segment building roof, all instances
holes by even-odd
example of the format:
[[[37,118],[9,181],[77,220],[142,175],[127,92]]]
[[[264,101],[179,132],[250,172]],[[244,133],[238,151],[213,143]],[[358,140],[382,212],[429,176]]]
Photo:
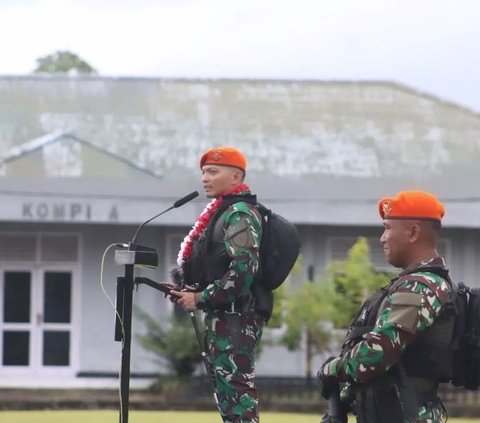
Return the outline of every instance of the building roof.
[[[217,145],[235,145],[246,153],[249,161],[248,180],[264,201],[298,223],[349,224],[378,224],[375,203],[378,198],[406,188],[430,189],[447,202],[446,223],[455,226],[480,227],[480,172],[480,116],[471,110],[391,82],[357,82],[146,79],[87,77],[0,77],[0,155],[3,159],[4,177],[0,179],[0,196],[14,197],[20,193],[38,198],[88,199],[97,203],[125,201],[133,205],[120,221],[134,223],[149,217],[175,199],[199,187],[198,158],[204,149]],[[204,201],[198,200],[164,221],[174,224],[190,224],[194,215],[203,207]],[[50,156],[44,180],[32,174],[33,164],[26,166],[26,160],[41,160],[45,163]],[[74,159],[83,154],[85,166],[79,167]],[[53,144],[62,145],[61,149],[46,154]],[[145,212],[144,217],[134,211],[141,205]],[[84,150],[95,151],[101,155],[79,153]],[[30,173],[19,177],[28,168]],[[12,175],[6,169],[16,169]],[[115,178],[122,183],[111,183]]]
[[[98,152],[97,157],[107,156],[116,161],[123,163],[129,167],[147,174],[154,177],[160,176],[150,169],[139,166],[136,163],[96,145],[86,140],[81,139],[72,134],[60,131],[49,133],[19,145],[15,145],[3,153],[0,157],[0,165],[3,166],[3,173],[7,172],[6,167],[11,163],[40,151],[44,152],[46,148],[56,144],[61,144],[64,153],[66,148],[72,150],[73,145],[79,145]],[[55,166],[50,166],[44,155],[41,159],[45,165],[44,170],[46,174],[57,171],[59,174],[54,176],[65,176],[65,173],[69,173],[71,164],[65,159],[58,148],[52,158],[55,162]],[[80,155],[75,156],[76,163],[79,164]],[[77,176],[85,176],[82,168]],[[106,171],[104,176],[108,176],[108,171]],[[66,146],[67,142],[71,146]],[[88,159],[92,160],[93,156]]]

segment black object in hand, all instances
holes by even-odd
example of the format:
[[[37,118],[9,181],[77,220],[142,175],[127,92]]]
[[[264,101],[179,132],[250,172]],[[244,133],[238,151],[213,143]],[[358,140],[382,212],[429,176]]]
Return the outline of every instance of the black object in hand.
[[[317,374],[317,381],[320,387],[321,394],[328,402],[328,408],[327,413],[322,417],[321,423],[347,423],[348,419],[346,403],[345,405],[340,398],[340,387],[338,379],[334,376],[324,374],[324,367],[336,357],[331,356],[325,361]]]
[[[338,379],[334,376],[324,374],[324,370],[328,363],[336,358],[333,356],[331,356],[323,363],[321,368],[317,374],[317,382],[320,387],[321,394],[323,398],[328,399],[331,395],[332,391],[339,387]]]

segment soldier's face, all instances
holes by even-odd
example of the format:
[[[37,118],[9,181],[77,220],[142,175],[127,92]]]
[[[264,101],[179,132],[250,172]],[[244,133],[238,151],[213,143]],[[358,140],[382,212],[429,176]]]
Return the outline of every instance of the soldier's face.
[[[380,240],[387,260],[392,266],[403,268],[407,267],[409,255],[409,248],[411,244],[411,237],[410,224],[405,220],[386,219],[384,222],[384,230]]]
[[[242,182],[243,177],[242,172],[234,168],[226,166],[210,165],[204,165],[202,168],[202,182],[205,194],[209,198],[216,198]]]

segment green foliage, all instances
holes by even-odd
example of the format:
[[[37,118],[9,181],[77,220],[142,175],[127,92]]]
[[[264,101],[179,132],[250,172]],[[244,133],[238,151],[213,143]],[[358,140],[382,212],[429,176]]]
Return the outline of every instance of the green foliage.
[[[281,285],[273,291],[274,298],[272,315],[268,323],[268,328],[280,328],[282,324],[283,318],[283,313],[285,305],[285,285]]]
[[[284,322],[284,318],[285,312],[287,305],[287,300],[288,288],[291,284],[291,279],[295,279],[299,277],[303,270],[303,259],[302,255],[299,255],[286,281],[281,285],[277,289],[273,290],[273,294],[274,298],[272,315],[269,321],[268,326],[270,328],[280,328]]]
[[[312,353],[320,353],[326,349],[333,336],[333,328],[345,328],[355,316],[365,299],[380,287],[388,283],[390,276],[376,272],[369,258],[369,251],[368,244],[365,238],[360,238],[350,250],[345,260],[333,262],[327,265],[324,276],[321,281],[312,282],[308,281],[304,282],[296,291],[289,293],[284,301],[286,313],[284,319],[287,328],[281,342],[292,350],[300,348],[303,334],[306,333],[309,344],[308,348],[312,348]]]
[[[329,287],[329,300],[332,304],[335,311],[332,316],[332,320],[335,326],[339,328],[346,328],[351,321],[355,316],[363,303],[371,294],[389,282],[391,275],[376,272],[369,258],[369,248],[367,240],[360,236],[357,241],[349,251],[346,259],[341,261],[335,261],[329,264],[326,268],[324,281]]]
[[[304,331],[308,332],[310,340],[314,349],[320,352],[329,341],[331,334],[331,330],[326,323],[332,315],[333,309],[326,299],[326,286],[318,283],[305,282],[300,288],[291,294],[286,302],[286,311],[284,319],[286,326],[286,330],[282,338],[282,343],[292,350],[299,349]]]
[[[69,51],[57,51],[54,53],[37,59],[37,66],[33,73],[64,73],[75,72],[79,74],[96,74],[97,72],[92,66],[75,54]]]
[[[186,318],[172,318],[168,325],[162,325],[148,314],[136,306],[134,312],[136,317],[144,323],[146,328],[146,333],[142,335],[137,335],[137,339],[143,348],[155,354],[162,363],[167,365],[169,371],[179,377],[186,378],[192,375],[196,367],[201,361],[201,354],[192,323]]]

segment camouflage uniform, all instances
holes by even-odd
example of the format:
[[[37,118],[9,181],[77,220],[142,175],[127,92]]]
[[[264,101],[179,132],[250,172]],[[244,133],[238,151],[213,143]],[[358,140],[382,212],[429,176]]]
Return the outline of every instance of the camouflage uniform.
[[[216,385],[219,404],[224,422],[235,423],[259,422],[257,407],[258,398],[254,383],[254,371],[255,349],[260,340],[265,320],[255,313],[255,300],[251,289],[259,264],[259,250],[262,226],[261,217],[251,206],[244,202],[237,202],[229,207],[219,218],[224,230],[223,242],[230,261],[227,272],[219,279],[213,281],[204,289],[196,295],[197,307],[205,312],[206,342],[210,359],[216,374]]]
[[[385,297],[377,314],[375,325],[372,330],[362,336],[360,342],[346,348],[340,356],[329,362],[324,370],[324,374],[336,376],[340,381],[347,382],[341,394],[342,400],[351,397],[356,387],[360,387],[364,384],[368,384],[384,374],[396,363],[400,361],[407,348],[424,334],[427,329],[431,327],[439,316],[445,309],[450,297],[451,288],[448,282],[436,273],[426,271],[422,272],[422,267],[427,268],[437,267],[445,270],[443,258],[434,258],[409,267],[399,274],[399,277],[393,280],[399,282],[396,288]],[[418,417],[414,420],[404,420],[405,422],[432,423],[446,422],[446,414],[440,399],[418,405]],[[418,269],[414,273],[408,274],[410,269]],[[363,308],[357,319],[362,317]]]

